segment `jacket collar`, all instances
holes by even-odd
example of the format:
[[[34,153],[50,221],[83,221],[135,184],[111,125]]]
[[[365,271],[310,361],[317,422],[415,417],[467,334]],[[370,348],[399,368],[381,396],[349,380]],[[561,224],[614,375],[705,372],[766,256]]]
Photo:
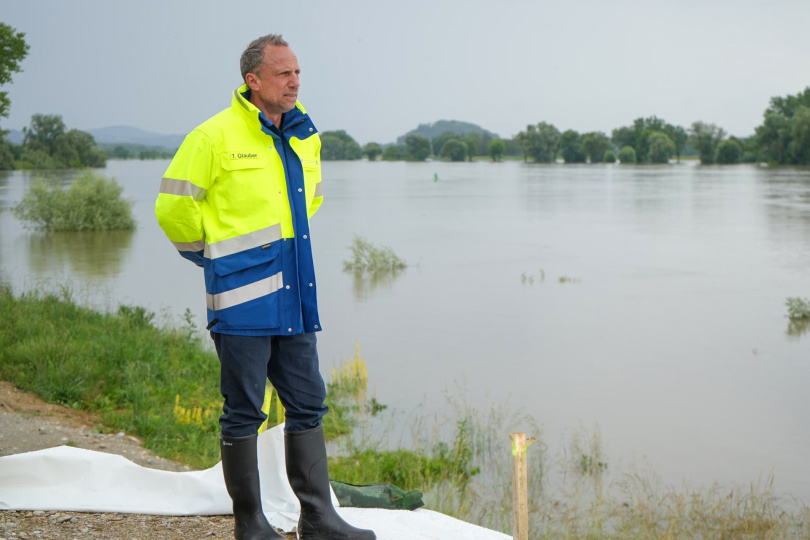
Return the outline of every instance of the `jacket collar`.
[[[265,123],[270,124],[266,119],[261,111],[248,99],[249,91],[247,84],[243,84],[235,90],[234,89],[231,107],[251,121],[259,121],[260,125]],[[280,131],[286,130],[289,127],[297,124],[308,116],[303,106],[296,100],[296,107],[283,115],[282,127]],[[265,122],[260,121],[264,118]]]

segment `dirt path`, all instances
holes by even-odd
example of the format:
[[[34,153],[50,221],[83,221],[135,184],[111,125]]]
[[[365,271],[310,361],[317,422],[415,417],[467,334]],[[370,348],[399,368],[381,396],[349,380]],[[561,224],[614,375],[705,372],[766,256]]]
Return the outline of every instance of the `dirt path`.
[[[22,453],[66,444],[81,448],[121,455],[142,466],[171,471],[190,470],[187,466],[155,456],[142,447],[140,439],[124,433],[106,433],[94,416],[44,402],[32,394],[18,390],[9,383],[0,381],[0,456]],[[232,516],[156,516],[129,514],[25,511],[0,511],[0,540],[100,539],[109,540],[185,540],[233,537]]]

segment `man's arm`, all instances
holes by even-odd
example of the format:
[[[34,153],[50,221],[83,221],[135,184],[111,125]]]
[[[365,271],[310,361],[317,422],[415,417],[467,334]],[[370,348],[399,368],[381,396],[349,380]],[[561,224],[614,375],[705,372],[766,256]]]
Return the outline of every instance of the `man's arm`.
[[[155,214],[159,224],[175,247],[183,257],[190,260],[199,266],[203,265],[204,242],[205,238],[200,205],[204,199],[211,182],[211,176],[213,165],[213,157],[210,140],[198,130],[188,135],[174,157],[161,182],[160,190],[155,207]]]

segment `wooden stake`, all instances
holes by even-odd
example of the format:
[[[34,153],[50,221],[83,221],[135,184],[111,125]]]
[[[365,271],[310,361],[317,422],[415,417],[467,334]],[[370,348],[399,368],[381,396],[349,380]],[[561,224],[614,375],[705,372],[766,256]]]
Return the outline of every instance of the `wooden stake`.
[[[512,457],[513,509],[513,540],[528,540],[528,476],[525,450],[536,438],[527,438],[525,433],[511,433],[510,437],[512,444]]]

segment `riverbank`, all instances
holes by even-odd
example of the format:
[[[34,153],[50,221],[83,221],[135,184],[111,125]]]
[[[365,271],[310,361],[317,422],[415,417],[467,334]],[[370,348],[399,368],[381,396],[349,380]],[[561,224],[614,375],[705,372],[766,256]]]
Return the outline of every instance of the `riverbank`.
[[[130,434],[105,429],[98,415],[85,413],[43,401],[34,394],[20,390],[8,382],[0,381],[0,457],[65,445],[123,456],[141,466],[170,471],[186,471],[191,469],[188,465],[161,458],[143,447],[139,439]],[[0,540],[16,539],[60,540],[68,537],[77,540],[129,540],[138,539],[161,540],[198,540],[202,538],[231,538],[233,529],[232,516],[158,516],[133,514],[44,511],[7,511],[0,511]],[[287,534],[286,538],[295,539],[295,534]]]

